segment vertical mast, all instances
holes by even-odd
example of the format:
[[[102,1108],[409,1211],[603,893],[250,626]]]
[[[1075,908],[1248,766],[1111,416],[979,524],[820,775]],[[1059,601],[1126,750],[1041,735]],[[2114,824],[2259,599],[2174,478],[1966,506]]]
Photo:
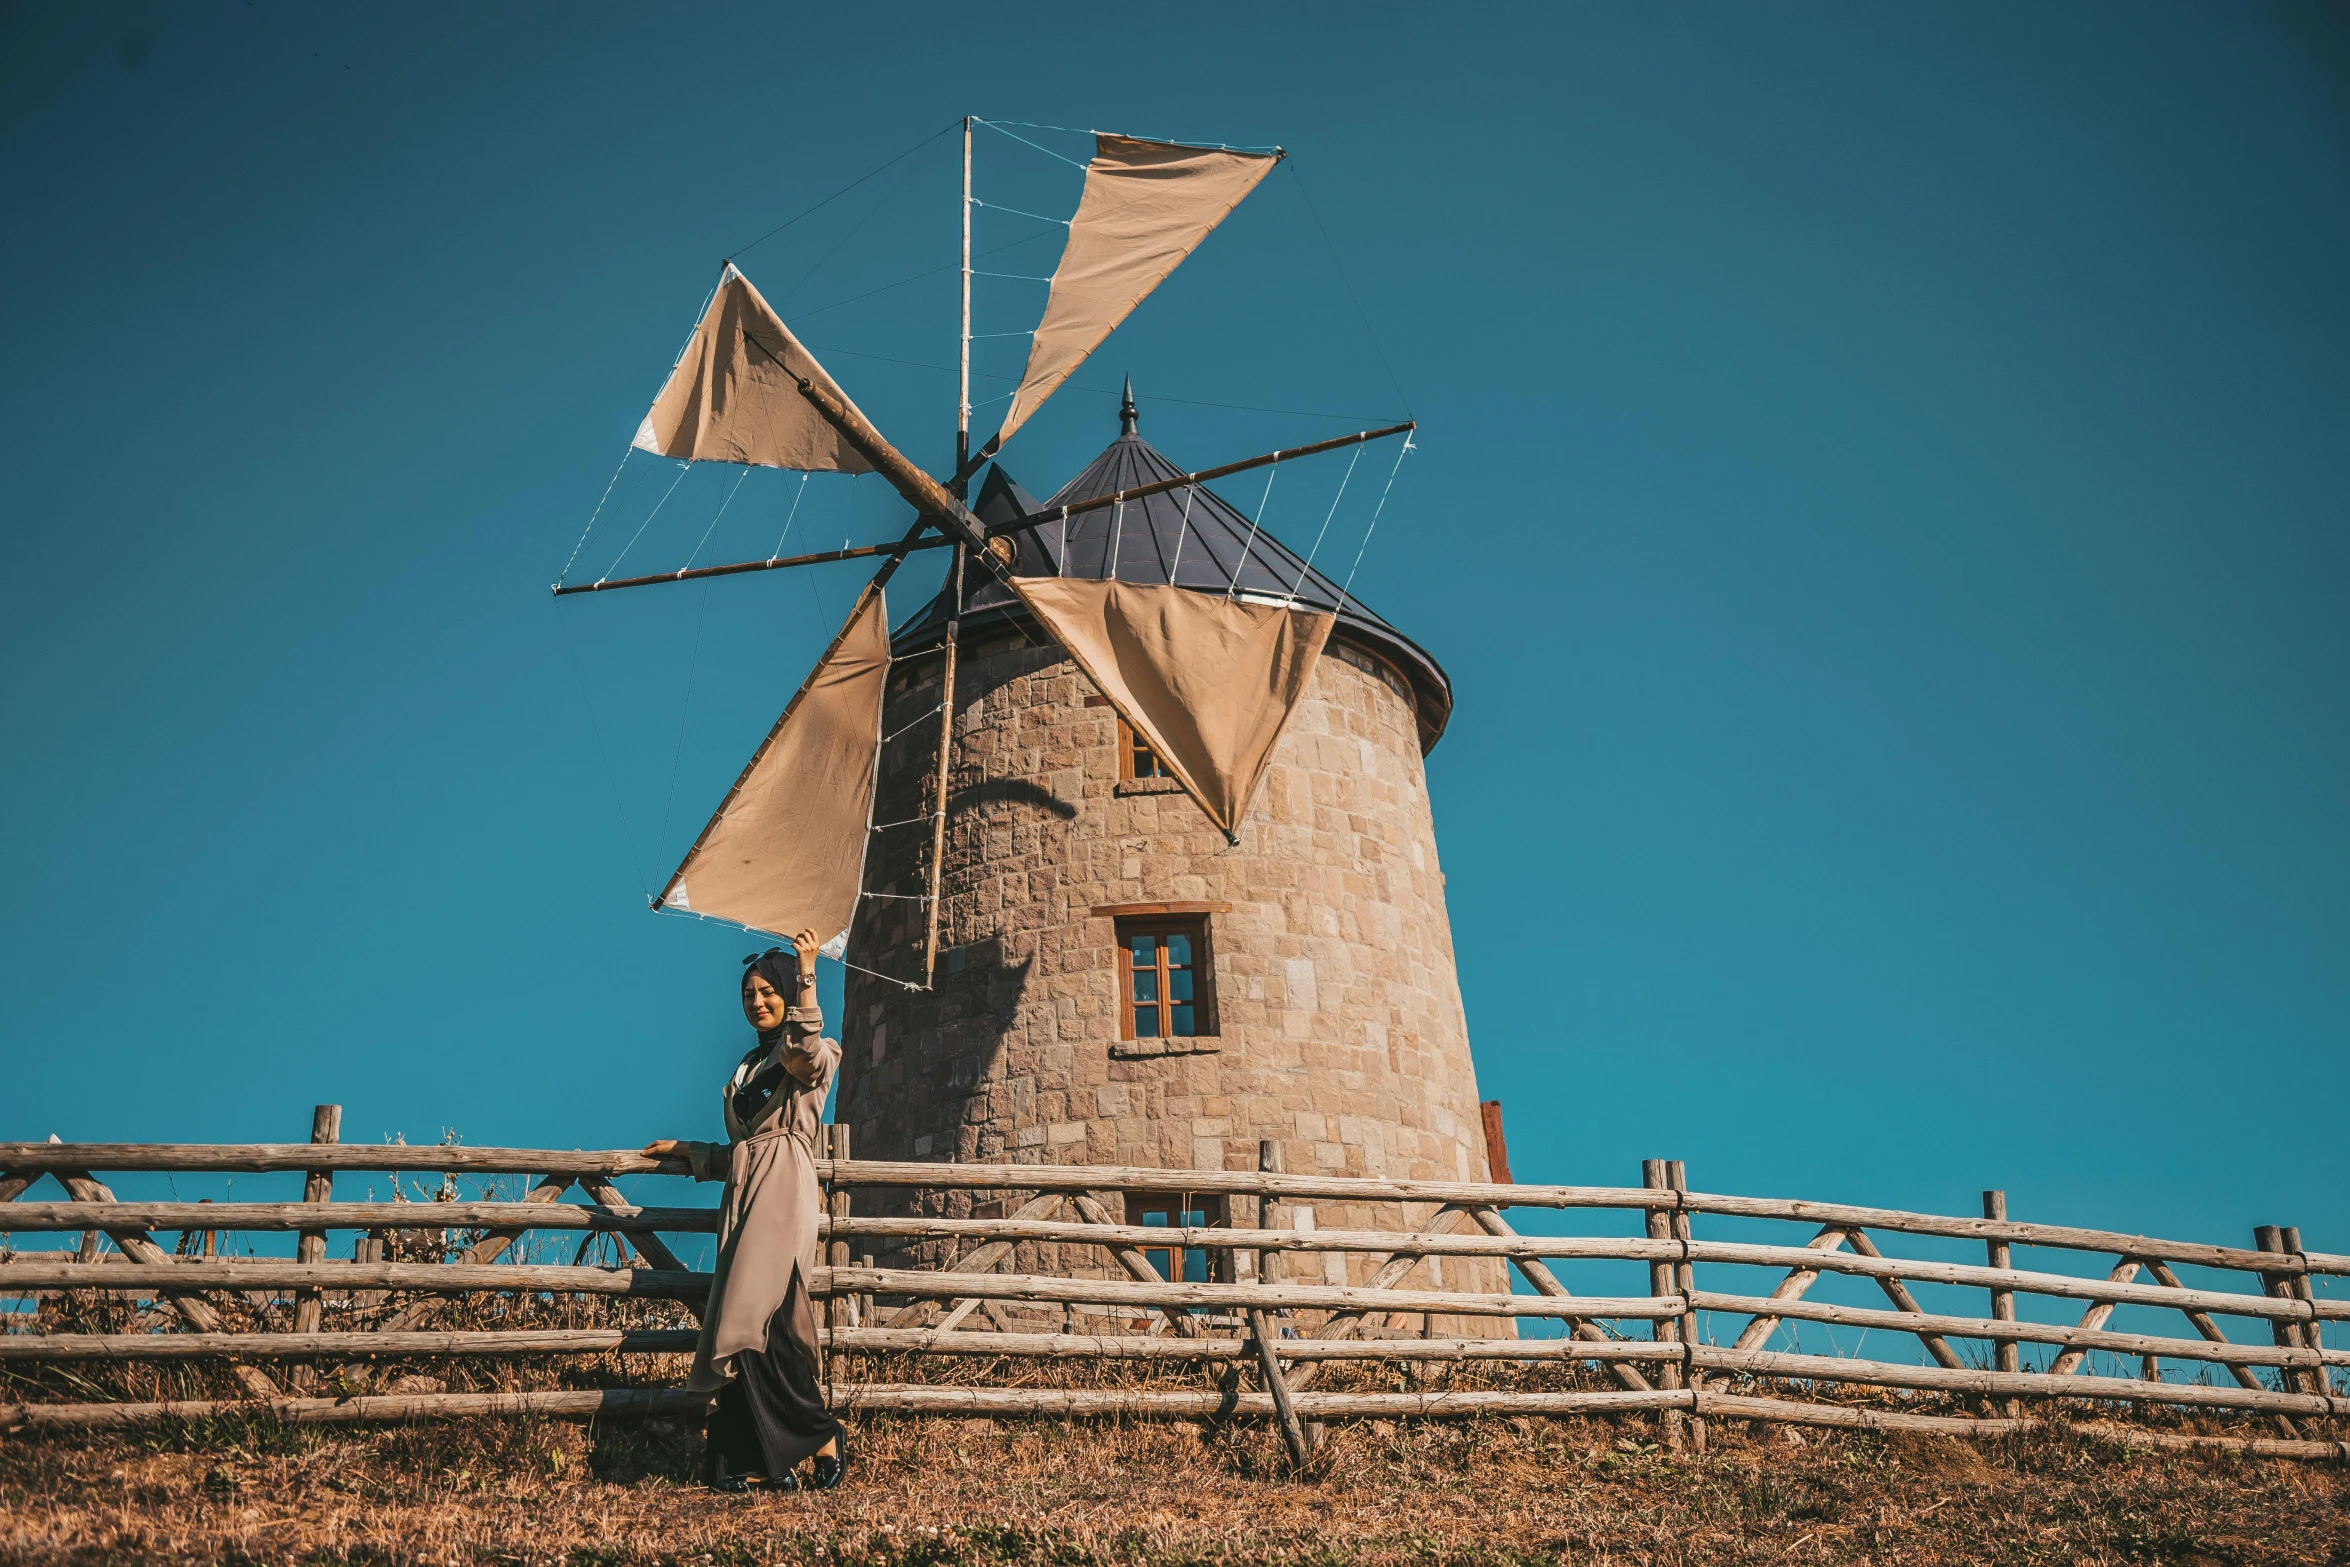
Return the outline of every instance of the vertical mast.
[[[956,474],[961,475],[969,457],[971,298],[972,117],[966,115],[963,120],[961,233],[961,293],[958,416],[956,455]]]
[[[926,990],[934,984],[940,920],[948,788],[951,775],[960,609],[962,604],[964,547],[956,543],[946,591],[951,595],[944,643],[937,769],[934,786],[923,985]],[[963,473],[969,457],[971,293],[972,116],[963,118],[963,183],[962,187],[958,419],[954,492],[957,501],[967,498],[967,479]]]

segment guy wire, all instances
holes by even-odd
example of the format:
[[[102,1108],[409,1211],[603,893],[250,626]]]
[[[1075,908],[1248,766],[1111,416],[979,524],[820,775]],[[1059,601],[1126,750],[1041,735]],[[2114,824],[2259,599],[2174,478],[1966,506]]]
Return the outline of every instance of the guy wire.
[[[875,168],[747,244],[736,248],[731,254],[738,256],[789,228],[898,163],[960,125],[960,119],[947,124],[886,162]]]

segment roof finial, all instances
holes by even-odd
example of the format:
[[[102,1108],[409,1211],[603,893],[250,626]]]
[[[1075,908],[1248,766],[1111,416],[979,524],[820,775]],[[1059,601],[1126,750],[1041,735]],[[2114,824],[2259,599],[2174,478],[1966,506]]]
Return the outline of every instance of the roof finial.
[[[1133,392],[1130,373],[1125,378],[1120,414],[1122,436],[1136,434],[1138,430],[1138,415]]]

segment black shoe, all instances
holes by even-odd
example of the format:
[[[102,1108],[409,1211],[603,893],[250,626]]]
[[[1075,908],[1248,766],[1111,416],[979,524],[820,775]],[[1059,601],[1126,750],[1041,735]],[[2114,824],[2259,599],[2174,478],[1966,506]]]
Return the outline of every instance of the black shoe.
[[[781,1475],[773,1477],[762,1474],[749,1475],[744,1478],[750,1489],[763,1492],[794,1493],[803,1488],[795,1473],[788,1471]]]
[[[701,1480],[709,1491],[724,1494],[740,1494],[748,1489],[746,1478],[730,1471],[721,1452],[714,1446],[706,1449],[702,1467]]]
[[[847,1468],[845,1444],[837,1456],[818,1455],[813,1461],[812,1472],[807,1488],[814,1491],[828,1491],[837,1487],[844,1481]]]

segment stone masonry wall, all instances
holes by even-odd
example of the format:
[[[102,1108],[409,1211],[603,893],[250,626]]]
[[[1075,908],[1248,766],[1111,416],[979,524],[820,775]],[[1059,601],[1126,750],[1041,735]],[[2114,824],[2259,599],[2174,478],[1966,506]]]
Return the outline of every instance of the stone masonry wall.
[[[866,1158],[1255,1170],[1261,1138],[1280,1142],[1287,1171],[1481,1182],[1489,1174],[1426,784],[1408,687],[1374,655],[1332,641],[1234,848],[1169,780],[1119,781],[1116,716],[1060,651],[999,627],[962,650],[936,990],[923,995],[850,972],[837,1117],[852,1128],[854,1152]],[[864,903],[849,955],[874,970],[919,979],[937,723],[941,656],[909,658],[892,676],[876,822],[873,852]],[[1153,902],[1230,904],[1210,917],[1218,1035],[1198,1040],[1122,1042],[1114,922],[1095,908]],[[1505,1290],[1499,1263],[1429,1260],[1407,1286]],[[1428,1208],[1316,1205],[1319,1226],[1419,1227]],[[972,1195],[908,1194],[926,1212],[969,1213]],[[1026,1248],[1027,1265],[1058,1269],[1080,1260]],[[1345,1282],[1348,1260],[1329,1257],[1323,1277]],[[1350,1271],[1358,1283],[1381,1259],[1356,1257]]]

